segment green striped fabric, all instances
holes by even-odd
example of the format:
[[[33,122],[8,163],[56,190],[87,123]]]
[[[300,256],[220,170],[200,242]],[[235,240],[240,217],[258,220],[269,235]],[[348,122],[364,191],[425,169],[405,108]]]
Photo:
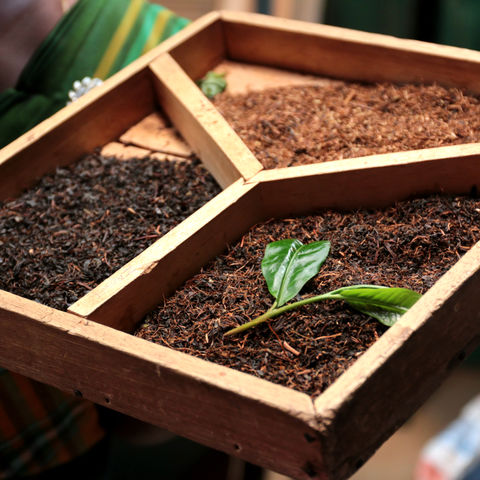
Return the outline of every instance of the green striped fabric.
[[[20,76],[16,87],[0,94],[0,148],[31,128],[64,106],[68,99],[68,91],[72,88],[73,82],[87,76],[105,79],[121,69],[162,41],[180,30],[190,22],[186,19],[175,15],[169,10],[159,5],[149,3],[144,0],[80,0],[62,19],[34,54]]]
[[[41,472],[65,463],[86,452],[104,436],[104,432],[100,426],[96,409],[93,404],[63,393],[53,388],[0,368],[0,397],[1,401],[0,418],[0,479],[16,478]]]

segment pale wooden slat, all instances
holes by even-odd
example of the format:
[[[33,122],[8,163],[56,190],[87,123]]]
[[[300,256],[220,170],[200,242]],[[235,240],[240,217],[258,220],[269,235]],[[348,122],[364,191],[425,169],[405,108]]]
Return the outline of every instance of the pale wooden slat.
[[[4,367],[72,393],[161,427],[206,445],[225,451],[266,467],[275,468],[296,478],[309,478],[303,470],[307,463],[319,471],[323,470],[321,453],[318,447],[311,399],[307,396],[236,371],[177,352],[67,313],[60,312],[5,292],[0,292],[0,364]]]
[[[162,55],[152,62],[150,67],[157,78],[155,85],[159,100],[166,113],[192,148],[222,187],[227,186],[241,177],[248,179],[262,169],[261,165],[243,143],[225,120],[187,75],[169,55]]]
[[[139,135],[150,136],[154,136],[157,132],[166,128],[171,127],[171,125],[167,118],[161,113],[158,111],[156,111],[142,119],[141,121],[129,128],[128,132],[136,131],[134,132]]]
[[[115,157],[119,159],[126,160],[134,158],[143,158],[148,157],[151,153],[151,151],[146,149],[141,148],[131,145],[126,145],[122,143],[116,142],[110,142],[104,146],[101,150],[101,155],[108,157]]]
[[[222,252],[228,242],[234,241],[261,217],[256,195],[245,195],[255,189],[255,184],[247,185],[240,179],[172,230],[86,295],[69,307],[70,312],[122,330],[131,331],[146,313],[159,304],[182,283],[201,268],[209,260]]]
[[[378,446],[384,441],[428,398],[455,366],[480,343],[480,299],[478,292],[480,285],[480,243],[478,243],[428,291],[404,316],[325,392],[315,402],[316,411],[320,422],[330,431],[331,439],[324,445],[327,468],[333,478],[345,478],[365,462]],[[349,445],[348,450],[343,449],[343,445]]]
[[[241,12],[222,12],[228,59],[256,63],[340,78],[370,81],[423,82],[433,82],[466,88],[480,93],[480,52],[453,47],[445,46],[328,26]]]
[[[233,95],[240,94],[244,94],[255,91],[260,91],[271,88],[294,86],[300,86],[325,85],[333,82],[332,80],[321,78],[317,76],[309,75],[280,69],[225,60],[218,64],[214,69],[216,72],[225,74],[225,78],[227,83],[226,92]]]
[[[175,128],[162,128],[155,131],[147,130],[134,126],[119,138],[122,143],[135,145],[144,148],[150,149],[150,150],[187,158],[193,156],[193,151],[178,134]]]

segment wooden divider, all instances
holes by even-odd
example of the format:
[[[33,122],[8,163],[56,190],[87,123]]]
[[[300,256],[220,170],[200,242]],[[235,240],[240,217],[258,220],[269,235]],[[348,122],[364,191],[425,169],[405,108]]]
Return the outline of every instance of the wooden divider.
[[[209,202],[90,292],[76,302],[69,308],[69,312],[121,330],[131,331],[146,313],[159,304],[181,284],[200,269],[205,263],[223,251],[228,243],[237,239],[252,225],[260,219],[261,212],[258,206],[258,198],[255,192],[255,184],[247,185],[240,179]]]
[[[194,35],[170,48],[168,52],[187,74],[196,81],[200,78],[208,71],[225,58],[226,54],[226,47],[223,30],[223,23],[221,20],[220,13],[216,12],[216,19],[210,23],[203,29]]]
[[[214,176],[223,188],[241,177],[246,179],[250,178],[262,169],[261,165],[252,154],[225,120],[190,78],[169,55],[165,54],[154,60],[149,66],[156,78],[155,85],[159,101],[163,108],[184,137]]]

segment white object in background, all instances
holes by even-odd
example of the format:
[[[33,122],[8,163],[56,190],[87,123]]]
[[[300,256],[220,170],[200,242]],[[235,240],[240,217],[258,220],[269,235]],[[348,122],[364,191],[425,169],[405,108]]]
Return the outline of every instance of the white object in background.
[[[422,451],[415,473],[415,480],[461,480],[474,468],[480,463],[480,394],[467,403],[461,412],[460,416],[438,435],[428,442]]]
[[[89,91],[103,83],[101,79],[97,78],[91,78],[87,76],[82,79],[83,80],[78,80],[73,83],[73,89],[68,92],[69,99],[66,104],[69,104],[75,101],[79,98],[84,95]]]

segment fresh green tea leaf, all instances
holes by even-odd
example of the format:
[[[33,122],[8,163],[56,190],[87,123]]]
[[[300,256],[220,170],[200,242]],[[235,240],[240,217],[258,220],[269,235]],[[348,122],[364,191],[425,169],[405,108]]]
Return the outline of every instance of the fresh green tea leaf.
[[[227,85],[225,78],[225,74],[219,73],[213,71],[209,71],[202,79],[198,81],[198,85],[206,96],[211,99],[216,95],[224,91]]]
[[[227,331],[224,336],[233,335],[259,325],[289,311],[309,304],[331,299],[342,300],[357,310],[376,319],[386,326],[391,326],[412,306],[417,302],[421,295],[411,290],[403,288],[394,288],[372,285],[358,285],[343,287],[333,291],[311,297],[303,298],[295,302],[285,304],[301,291],[306,282],[317,274],[328,256],[330,248],[330,241],[319,241],[304,245],[297,239],[285,239],[268,244],[262,262],[262,272],[266,280],[269,291],[276,300],[268,311],[245,323]]]
[[[328,256],[330,248],[330,242],[326,241],[319,241],[304,245],[299,240],[289,239],[269,243],[265,251],[265,255],[262,261],[262,272],[266,280],[269,291],[276,300],[275,306],[279,307],[283,305],[295,296],[310,279],[317,274]]]
[[[383,324],[387,326],[392,326],[421,296],[420,294],[411,290],[403,288],[393,288],[369,285],[357,285],[353,286],[341,288],[330,293],[333,298],[341,299],[357,310],[379,320]]]

